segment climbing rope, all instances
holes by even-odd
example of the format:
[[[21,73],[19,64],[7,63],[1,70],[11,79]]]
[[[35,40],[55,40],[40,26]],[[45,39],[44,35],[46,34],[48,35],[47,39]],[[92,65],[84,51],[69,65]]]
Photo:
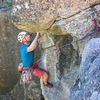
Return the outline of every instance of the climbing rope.
[[[93,8],[90,9],[91,16],[93,23],[93,24],[95,28],[95,30],[85,35],[85,36],[78,40],[72,42],[59,47],[59,49],[65,47],[69,46],[70,45],[78,42],[88,37],[89,36],[90,36],[95,33],[100,31],[100,28],[97,23],[95,16],[95,9]]]
[[[83,40],[88,37],[94,34],[95,34],[95,33],[100,31],[100,28],[98,24],[97,25],[97,21],[95,17],[95,10],[96,9],[92,8],[90,10],[91,17],[93,22],[93,24],[95,28],[95,30],[89,33],[88,33],[80,39],[77,40],[64,45],[57,47],[59,48],[55,50],[57,50],[65,47],[71,46],[70,45],[78,42]],[[49,47],[44,49],[45,50],[51,48],[52,46]],[[41,60],[43,58],[39,58],[41,59],[37,60],[37,62]]]
[[[62,48],[69,46],[72,44],[76,43],[88,37],[89,36],[90,36],[95,33],[100,31],[100,29],[96,30],[92,31],[94,32],[89,33],[80,39],[69,43],[61,46],[60,45],[59,49]]]

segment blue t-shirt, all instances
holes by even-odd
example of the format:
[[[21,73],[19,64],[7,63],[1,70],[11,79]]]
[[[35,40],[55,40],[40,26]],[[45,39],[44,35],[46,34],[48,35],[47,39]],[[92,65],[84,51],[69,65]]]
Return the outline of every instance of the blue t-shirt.
[[[21,51],[21,56],[22,62],[24,67],[31,67],[33,65],[34,61],[34,51],[28,52],[27,53],[27,49],[29,46],[30,45],[22,44]]]

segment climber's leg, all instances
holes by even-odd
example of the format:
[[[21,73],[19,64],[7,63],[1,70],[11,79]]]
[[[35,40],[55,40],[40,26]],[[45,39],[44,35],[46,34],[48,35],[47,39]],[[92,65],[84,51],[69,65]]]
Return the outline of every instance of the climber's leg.
[[[33,72],[34,76],[38,76],[38,77],[43,79],[44,85],[48,87],[48,88],[52,88],[54,86],[48,82],[49,75],[48,74],[48,73],[42,70],[37,67],[35,68],[34,69],[34,74]]]
[[[49,77],[47,73],[45,71],[43,76],[41,76],[45,85],[48,83],[48,79]]]

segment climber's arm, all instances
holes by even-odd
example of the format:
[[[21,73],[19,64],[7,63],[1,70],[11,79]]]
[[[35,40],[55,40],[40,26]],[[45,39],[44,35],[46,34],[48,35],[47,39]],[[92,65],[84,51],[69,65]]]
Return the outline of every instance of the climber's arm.
[[[31,44],[27,49],[27,52],[30,52],[34,50],[37,46],[38,42],[38,38],[40,37],[38,32],[34,40]]]

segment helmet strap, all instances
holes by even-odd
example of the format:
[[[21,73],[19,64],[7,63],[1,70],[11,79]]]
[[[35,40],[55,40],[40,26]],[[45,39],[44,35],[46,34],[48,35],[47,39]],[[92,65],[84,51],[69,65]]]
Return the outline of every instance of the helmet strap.
[[[27,42],[31,42],[27,40],[25,36],[24,38],[26,43]],[[22,43],[25,43],[23,41],[22,39]]]

